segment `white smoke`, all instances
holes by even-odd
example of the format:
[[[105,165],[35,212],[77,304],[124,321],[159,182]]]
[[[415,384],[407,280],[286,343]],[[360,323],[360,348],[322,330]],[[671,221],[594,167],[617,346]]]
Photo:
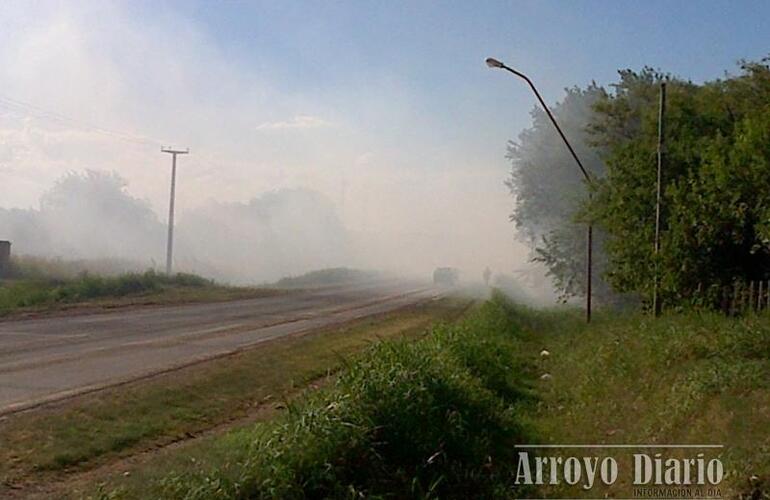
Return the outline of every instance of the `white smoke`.
[[[41,197],[38,209],[0,209],[0,236],[12,241],[14,253],[69,259],[93,259],[111,257],[150,264],[164,240],[164,229],[147,203],[131,196],[126,190],[126,182],[118,174],[94,171],[83,173],[70,173],[61,178]]]
[[[295,189],[269,192],[243,203],[211,203],[187,212],[180,218],[176,228],[175,269],[181,271],[198,272],[227,282],[252,283],[276,280],[284,276],[321,268],[345,265],[351,258],[349,238],[330,201],[317,192]],[[137,268],[157,268],[165,262],[166,224],[153,212],[148,203],[132,196],[127,190],[126,181],[117,174],[100,171],[87,171],[83,173],[70,173],[60,179],[42,197],[37,209],[0,209],[0,236],[12,241],[14,253],[69,260],[118,259],[134,263]]]
[[[402,271],[429,277],[435,266],[458,266],[467,280],[479,280],[485,266],[502,273],[520,267],[528,256],[525,248],[516,244],[508,217],[512,202],[503,183],[508,167],[503,157],[505,136],[488,148],[485,117],[497,117],[480,90],[474,99],[443,103],[440,109],[476,120],[471,124],[426,112],[425,97],[401,71],[370,67],[360,75],[323,88],[281,79],[291,60],[250,64],[212,37],[207,26],[171,6],[148,9],[113,2],[7,2],[0,3],[0,178],[4,238],[13,240],[15,252],[75,257],[119,256],[162,267],[165,257],[165,234],[170,158],[160,153],[161,143],[192,150],[179,161],[177,182],[177,266],[224,278],[261,281],[311,268],[339,265]],[[118,172],[129,186],[108,188],[123,204],[100,214],[101,193],[88,201],[69,201],[56,210],[40,199],[65,172],[104,169]],[[136,214],[137,222],[128,222],[120,210]],[[270,222],[261,214],[272,209]],[[468,132],[476,138],[465,144]]]
[[[186,213],[179,225],[179,245],[178,260],[182,265],[195,270],[196,266],[211,267],[209,273],[235,282],[247,282],[274,281],[282,277],[328,267],[342,267],[351,261],[349,236],[338,217],[333,204],[320,193],[302,189],[286,189],[266,193],[245,203],[211,203]]]

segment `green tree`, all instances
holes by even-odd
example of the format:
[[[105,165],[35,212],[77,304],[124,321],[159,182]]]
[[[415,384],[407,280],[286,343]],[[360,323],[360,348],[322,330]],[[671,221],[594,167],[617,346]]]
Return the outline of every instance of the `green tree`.
[[[510,218],[515,223],[518,235],[533,251],[533,260],[543,263],[562,299],[585,295],[586,219],[581,216],[581,209],[587,200],[588,190],[582,174],[544,110],[536,106],[531,112],[532,126],[519,134],[518,141],[509,141],[507,157],[512,163],[511,174],[506,183],[515,199],[515,206]],[[604,175],[604,167],[595,149],[591,147],[587,128],[594,118],[593,106],[605,97],[605,91],[594,84],[585,89],[573,88],[567,90],[564,99],[550,109],[591,176],[597,179]],[[610,297],[610,289],[600,277],[604,268],[603,233],[595,230],[594,257],[594,293],[601,300]]]
[[[646,68],[640,72],[621,71],[619,82],[595,104],[594,122],[591,128],[597,148],[602,152],[608,170],[601,180],[589,212],[601,222],[608,234],[606,245],[608,260],[607,279],[617,290],[638,292],[647,299],[651,296],[656,263],[660,269],[662,298],[671,305],[698,297],[717,305],[721,288],[736,283],[770,278],[770,66],[765,61],[742,64],[738,75],[698,85]],[[656,180],[656,157],[659,87],[661,81],[667,81],[666,143],[665,155],[661,255],[656,259],[653,249]]]

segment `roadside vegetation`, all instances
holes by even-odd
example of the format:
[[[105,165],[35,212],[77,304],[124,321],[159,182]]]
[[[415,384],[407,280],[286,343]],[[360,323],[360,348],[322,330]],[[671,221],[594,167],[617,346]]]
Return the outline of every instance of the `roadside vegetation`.
[[[699,304],[723,309],[722,296],[727,288],[770,280],[770,146],[770,56],[757,61],[741,61],[736,72],[715,80],[697,83],[648,67],[638,70],[620,70],[616,82],[604,87],[595,84],[567,89],[563,99],[551,108],[593,180],[590,189],[542,108],[532,110],[532,125],[509,143],[508,157],[513,165],[508,183],[516,202],[512,217],[519,235],[528,243],[536,259],[544,264],[562,298],[586,295],[584,224],[590,220],[595,225],[593,292],[598,303],[630,302],[650,304],[657,272],[660,298],[666,307]],[[661,84],[666,84],[665,139],[661,193],[660,254],[655,251],[658,116]]]
[[[427,336],[414,340],[385,340],[344,363],[345,368],[332,385],[289,403],[288,409],[269,420],[205,439],[182,451],[163,455],[124,475],[118,473],[106,478],[95,497],[134,498],[506,498],[520,496],[590,497],[631,495],[627,450],[614,454],[624,472],[610,489],[599,485],[588,491],[566,488],[525,490],[514,485],[517,443],[657,443],[724,444],[719,454],[728,474],[720,487],[724,497],[766,498],[770,493],[770,389],[770,319],[763,315],[735,319],[700,311],[670,314],[657,321],[641,315],[600,314],[589,328],[578,312],[570,309],[539,311],[523,308],[497,294],[457,324],[434,326]],[[555,450],[562,456],[575,451]]]
[[[131,476],[114,494],[119,498],[387,498],[476,498],[504,496],[511,488],[509,469],[515,455],[514,444],[525,439],[525,431],[517,420],[514,406],[527,398],[528,390],[521,385],[518,338],[510,333],[516,328],[507,302],[500,298],[487,302],[454,325],[445,323],[434,326],[427,336],[417,339],[393,339],[372,344],[365,352],[344,362],[344,369],[331,385],[288,404],[288,410],[271,421],[236,430],[183,452],[183,463],[168,461],[165,468],[156,463]]]
[[[449,298],[415,305],[396,311],[357,320],[347,324],[270,342],[257,348],[134,383],[82,397],[31,412],[4,417],[0,424],[0,497],[17,491],[26,492],[58,483],[72,473],[81,473],[129,456],[226,428],[271,417],[307,387],[326,384],[351,356],[377,340],[398,337],[414,338],[422,335],[433,322],[453,322],[471,306],[473,300]],[[42,496],[59,497],[76,487],[68,484],[63,490],[48,491]]]
[[[658,319],[642,314],[600,314],[589,328],[576,316],[566,322],[563,314],[531,311],[521,314],[521,323],[540,373],[548,373],[551,379],[539,383],[538,402],[523,414],[522,424],[529,428],[541,443],[724,444],[717,454],[704,451],[709,458],[717,456],[723,461],[727,475],[721,487],[722,497],[761,499],[770,498],[770,319],[766,313],[731,319],[715,312],[695,311],[668,314]],[[616,487],[598,491],[614,497],[631,497],[631,476],[620,474]],[[584,496],[597,497],[596,490],[563,489],[540,492],[551,497]],[[626,459],[639,450],[612,450],[622,470],[631,471],[631,463]],[[671,455],[679,458],[694,458],[691,449]],[[535,351],[545,348],[551,353],[547,358],[539,357]],[[563,455],[574,454],[576,450],[559,450]],[[640,450],[652,454],[658,450]]]
[[[272,285],[278,288],[303,288],[349,284],[358,283],[372,280],[383,277],[380,273],[343,267],[331,268],[312,271],[296,276],[285,277],[279,280]]]
[[[187,302],[225,300],[273,295],[281,292],[274,289],[224,286],[199,276],[185,273],[178,273],[171,276],[151,270],[140,272],[131,271],[115,273],[95,274],[85,270],[77,271],[80,263],[29,257],[13,258],[6,279],[0,280],[0,316],[12,313],[81,307],[112,307],[141,304],[165,304]]]

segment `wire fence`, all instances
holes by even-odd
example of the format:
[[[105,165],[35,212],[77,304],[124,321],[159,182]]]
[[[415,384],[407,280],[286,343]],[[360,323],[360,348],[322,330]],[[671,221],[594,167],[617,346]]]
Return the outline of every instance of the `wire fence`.
[[[699,284],[692,298],[692,302],[697,306],[704,306],[718,309],[728,315],[740,315],[762,311],[770,308],[770,280],[763,280],[759,281],[736,281],[730,285],[717,284],[706,286]]]

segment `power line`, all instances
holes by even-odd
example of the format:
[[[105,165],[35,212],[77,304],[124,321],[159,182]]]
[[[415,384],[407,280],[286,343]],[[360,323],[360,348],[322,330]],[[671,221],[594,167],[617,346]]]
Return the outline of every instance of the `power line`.
[[[159,146],[163,144],[160,141],[133,134],[117,131],[94,125],[67,116],[26,102],[0,95],[0,105],[13,111],[21,111],[27,114],[40,118],[52,120],[62,123],[73,125],[81,129],[105,135],[123,141],[154,146]]]
[[[102,127],[53,111],[44,108],[27,102],[1,95],[0,96],[0,107],[3,107],[14,112],[20,112],[28,116],[51,120],[57,122],[72,125],[81,130],[90,131],[129,143],[146,145],[156,147],[161,147],[174,141],[162,141],[130,133]],[[220,156],[209,154],[211,158]],[[198,157],[207,156],[199,154]]]

